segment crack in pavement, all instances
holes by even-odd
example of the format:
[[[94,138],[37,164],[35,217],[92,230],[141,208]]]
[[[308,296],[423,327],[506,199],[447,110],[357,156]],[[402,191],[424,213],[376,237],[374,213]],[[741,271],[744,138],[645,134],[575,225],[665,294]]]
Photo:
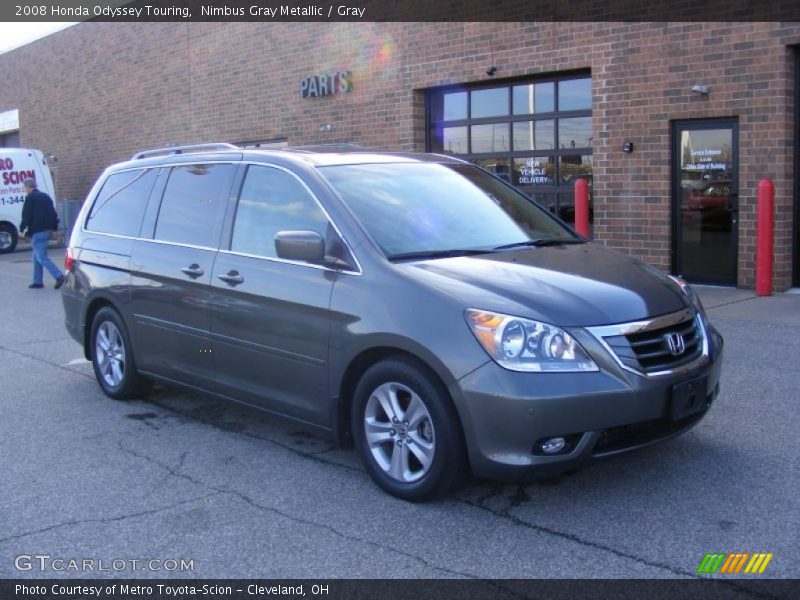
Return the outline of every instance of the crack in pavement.
[[[262,511],[274,513],[294,522],[325,530],[347,541],[360,543],[405,557],[417,562],[430,569],[451,575],[472,579],[480,579],[478,576],[434,564],[419,556],[388,546],[356,536],[347,534],[329,525],[291,515],[271,506],[262,505],[246,495],[236,490],[219,490],[236,497],[253,507]]]
[[[0,345],[0,351],[6,351],[12,354],[30,359],[59,369],[74,374],[76,374],[89,379],[94,380],[94,376],[47,360],[32,354],[30,354],[13,349],[3,345]]]
[[[731,305],[750,301],[758,299],[757,295],[752,297],[748,297],[735,300],[712,306],[705,307],[707,311],[713,310],[719,308]]]
[[[43,340],[29,341],[17,342],[21,346],[29,346],[47,344],[51,344],[64,341],[72,341],[74,344],[75,342],[72,337],[63,337],[65,338],[60,338],[49,340]]]
[[[631,560],[649,567],[665,570],[679,577],[701,580],[708,579],[693,572],[680,569],[667,564],[648,560],[603,544],[585,539],[575,534],[564,532],[545,526],[531,523],[511,514],[511,510],[525,503],[529,498],[524,485],[518,485],[515,493],[509,499],[509,506],[499,510],[486,506],[486,502],[503,495],[502,490],[502,484],[498,484],[487,494],[474,501],[459,497],[460,502],[487,512],[499,518],[508,520],[518,526],[561,538],[593,549],[606,551],[620,558]],[[757,592],[740,585],[733,581],[719,580],[713,580],[720,584],[753,597],[771,600],[780,600],[780,597],[763,592]]]
[[[209,498],[209,496],[203,496],[182,501],[154,509],[112,517],[91,519],[77,519],[56,524],[37,530],[17,534],[0,539],[0,544],[15,540],[20,539],[66,527],[85,524],[103,524],[112,523],[143,516],[148,516],[176,508],[180,506],[200,501]]]
[[[449,501],[462,504],[487,512],[497,518],[508,521],[512,524],[591,548],[608,552],[618,557],[650,567],[664,570],[676,576],[703,579],[694,573],[640,557],[581,537],[577,535],[526,521],[510,514],[510,510],[524,504],[524,499],[498,511],[484,504],[496,495],[492,493],[475,501],[464,498],[452,497]],[[379,547],[416,560],[430,568],[454,575],[470,578],[481,578],[475,575],[432,565],[420,557],[356,537],[349,536],[327,525],[293,517],[274,508],[261,505],[238,491],[214,487],[172,469],[165,464],[120,446],[120,450],[156,464],[168,470],[172,475],[223,494],[233,495],[259,509],[272,512],[297,522],[326,529],[343,538]],[[366,473],[360,468],[327,459],[322,455],[331,452],[332,448],[306,452],[272,438],[245,431],[239,431],[234,433],[268,443],[307,460],[331,466],[366,478]],[[218,429],[223,429],[214,422],[145,397],[142,401],[192,421],[202,423]],[[91,379],[95,377],[1,345],[0,349]],[[54,528],[78,524],[83,521],[73,521],[20,535],[0,539],[0,543],[26,536],[48,531]],[[111,519],[110,522],[126,518],[145,515],[171,508],[172,506]],[[737,590],[752,593],[731,582],[723,582]],[[728,303],[721,306],[755,299],[747,298]],[[108,520],[87,520],[86,522],[109,522]],[[503,590],[516,594],[515,591],[499,586]],[[196,499],[174,505],[179,505],[196,501]],[[768,595],[760,595],[764,598],[774,598]]]
[[[496,496],[498,492],[491,492],[477,502],[453,496],[448,501],[469,506],[487,512],[500,519],[508,521],[516,525],[594,549],[608,552],[620,558],[633,561],[643,565],[664,570],[677,576],[698,579],[704,579],[695,573],[677,568],[665,563],[658,563],[581,537],[577,535],[528,522],[510,514],[510,510],[522,506],[528,496],[521,485],[511,500],[510,506],[500,512],[483,504]],[[235,433],[272,444],[302,458],[366,476],[365,472],[361,469],[326,459],[318,454],[305,453],[289,445],[278,442],[273,439],[248,432],[242,431]],[[174,412],[188,419],[217,428],[213,421],[203,419],[157,402],[151,403],[169,412]],[[723,584],[756,597],[772,600],[776,598],[767,594],[758,594],[729,581],[724,581]],[[466,577],[481,578],[477,576],[462,574]],[[502,590],[517,593],[501,586]]]
[[[400,555],[415,561],[430,569],[464,578],[481,580],[488,585],[518,598],[531,599],[536,597],[521,593],[496,581],[488,580],[478,575],[434,564],[423,557],[356,536],[347,534],[330,525],[292,515],[272,506],[263,505],[244,493],[234,489],[219,487],[195,478],[151,457],[123,446],[121,441],[116,445],[120,451],[144,460],[165,470],[172,476],[183,479],[215,492],[212,496],[219,495],[228,495],[239,499],[257,510],[275,514],[295,523],[325,530],[344,540],[363,544]],[[499,483],[487,494],[479,498],[477,502],[455,497],[451,502],[464,504],[488,512],[498,518],[510,521],[518,526],[534,530],[540,533],[551,535],[595,549],[610,552],[621,558],[631,560],[648,566],[665,570],[677,576],[704,579],[691,572],[677,569],[669,565],[647,560],[602,544],[583,539],[576,535],[562,532],[543,526],[532,524],[510,514],[511,510],[520,506],[530,500],[524,485],[519,485],[513,495],[509,497],[504,496],[502,491],[503,485]],[[756,592],[731,581],[714,580],[720,584],[753,597],[769,600],[782,600],[770,594]],[[506,508],[498,510],[485,506],[485,503],[501,495],[510,502]],[[187,455],[186,451],[180,456],[178,469],[184,464]]]
[[[593,542],[585,541],[575,535],[530,524],[508,514],[493,510],[487,507],[462,498],[454,498],[453,501],[460,503],[492,513],[495,517],[508,520],[515,524],[520,524],[538,531],[587,546],[607,550],[619,556],[637,561],[647,565],[665,569],[670,572],[684,577],[688,573],[674,569],[668,565],[661,565],[657,563],[650,564],[645,559],[619,552],[612,548],[594,544]],[[239,434],[270,443],[303,458],[327,465],[366,475],[363,470],[326,459],[318,455],[303,452],[291,446],[276,441],[272,439],[247,432],[238,432]],[[214,423],[157,402],[151,403],[170,412],[174,412],[189,419],[215,427]],[[492,496],[486,497],[486,501]],[[690,577],[695,575],[689,573]]]
[[[231,433],[266,442],[280,448],[288,451],[296,455],[322,464],[334,466],[350,472],[366,476],[366,474],[361,468],[348,465],[324,458],[321,456],[335,449],[331,448],[309,452],[304,452],[293,446],[276,440],[272,438],[245,431],[230,432]],[[225,430],[211,420],[201,418],[196,415],[186,412],[164,404],[156,400],[152,400],[145,397],[143,401],[163,409],[168,412],[174,413],[193,421],[205,424],[215,428]]]
[[[505,498],[499,485],[495,490],[475,500],[461,498],[457,499],[463,503],[489,513],[499,518],[511,521],[514,525],[561,538],[590,548],[609,552],[618,557],[634,561],[643,565],[668,571],[669,573],[683,577],[698,577],[694,573],[676,568],[668,564],[651,561],[600,543],[585,539],[575,534],[561,531],[545,526],[532,523],[512,514],[511,511],[525,503],[516,501],[521,496],[528,497],[523,486],[519,486],[514,496],[509,499],[509,505],[501,510],[490,507],[486,503],[501,496]]]
[[[116,446],[120,451],[146,461],[165,470],[171,475],[220,494],[230,495],[261,511],[272,513],[276,514],[295,523],[325,530],[345,540],[364,544],[387,551],[395,553],[418,562],[430,569],[440,571],[447,574],[473,579],[479,579],[478,576],[445,567],[435,565],[423,558],[407,552],[366,539],[344,533],[330,525],[292,515],[272,506],[263,505],[244,493],[234,489],[217,486],[213,484],[199,480],[185,473],[181,472],[161,461],[126,447],[119,441]]]
[[[492,580],[487,580],[480,576],[434,564],[422,557],[366,539],[344,533],[330,525],[292,515],[272,506],[268,506],[261,504],[242,492],[234,489],[218,487],[207,482],[201,481],[158,460],[129,448],[124,447],[121,441],[117,444],[118,450],[144,460],[165,470],[172,476],[186,480],[196,485],[202,486],[215,492],[215,495],[230,495],[261,511],[275,514],[295,523],[325,530],[344,540],[360,543],[400,555],[413,560],[432,570],[464,578],[480,580],[487,585],[507,593],[514,597],[529,600],[535,600],[535,596],[521,594],[517,591]],[[183,452],[180,458],[178,468],[184,464],[187,453]],[[331,463],[337,466],[339,463]]]
[[[219,493],[221,490],[215,488],[205,482],[196,479],[187,474],[179,472],[168,465],[151,457],[131,449],[124,446],[122,440],[118,440],[116,445],[117,449],[124,453],[131,455],[137,458],[142,459],[167,471],[172,476],[183,479],[197,485]]]
[[[481,504],[462,498],[453,497],[451,501],[467,505],[490,513],[498,518],[510,521],[516,525],[522,525],[529,528],[592,548],[606,550],[622,558],[626,558],[653,567],[664,569],[676,575],[698,577],[693,573],[676,569],[668,565],[650,562],[645,559],[619,551],[613,548],[585,540],[576,535],[528,523],[514,516],[502,511],[495,511]],[[238,432],[239,434],[270,443],[303,458],[327,465],[329,465],[366,476],[363,470],[326,459],[319,455],[302,452],[296,448],[276,441],[272,439],[247,432]],[[214,423],[154,401],[153,404],[165,410],[179,414],[189,419],[215,427]],[[488,500],[493,494],[482,500]],[[509,508],[516,508],[517,504]]]

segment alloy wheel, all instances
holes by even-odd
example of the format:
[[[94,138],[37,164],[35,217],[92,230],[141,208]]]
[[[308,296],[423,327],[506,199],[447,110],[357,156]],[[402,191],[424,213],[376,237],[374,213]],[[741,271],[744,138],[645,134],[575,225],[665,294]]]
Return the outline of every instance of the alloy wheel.
[[[120,331],[113,322],[106,320],[101,323],[97,330],[95,342],[95,353],[100,374],[107,385],[111,387],[117,387],[122,383],[125,373],[125,352],[124,343]]]
[[[376,388],[370,395],[366,404],[363,423],[367,445],[372,456],[379,467],[390,477],[398,482],[407,483],[418,481],[429,471],[435,454],[435,439],[433,423],[427,407],[419,395],[405,385],[395,382],[387,382]]]

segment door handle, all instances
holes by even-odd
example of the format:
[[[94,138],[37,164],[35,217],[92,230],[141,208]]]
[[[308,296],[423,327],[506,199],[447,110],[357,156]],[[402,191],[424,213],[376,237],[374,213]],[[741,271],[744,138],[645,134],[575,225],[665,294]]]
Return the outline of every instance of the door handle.
[[[240,275],[238,271],[234,270],[230,270],[227,275],[218,275],[218,279],[222,280],[232,286],[235,286],[244,282],[244,277]]]
[[[188,276],[193,279],[200,277],[204,274],[204,271],[196,262],[188,267],[182,268],[181,271]]]

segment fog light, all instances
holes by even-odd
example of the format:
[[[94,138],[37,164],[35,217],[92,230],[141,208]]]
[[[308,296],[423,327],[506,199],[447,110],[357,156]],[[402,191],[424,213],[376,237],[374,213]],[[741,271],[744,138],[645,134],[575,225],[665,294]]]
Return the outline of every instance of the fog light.
[[[558,453],[565,447],[566,441],[564,437],[555,437],[547,440],[541,443],[541,450],[546,454],[554,454]]]

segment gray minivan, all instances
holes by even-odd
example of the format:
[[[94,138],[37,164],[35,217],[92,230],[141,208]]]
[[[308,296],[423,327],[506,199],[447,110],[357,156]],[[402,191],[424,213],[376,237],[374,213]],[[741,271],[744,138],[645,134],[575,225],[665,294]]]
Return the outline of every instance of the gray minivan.
[[[224,144],[145,151],[107,169],[93,187],[82,209],[67,251],[67,277],[62,293],[67,329],[83,347],[104,393],[116,399],[136,398],[154,381],[177,385],[288,417],[334,435],[341,444],[354,444],[369,474],[386,492],[412,501],[445,495],[469,470],[481,477],[508,479],[557,473],[679,435],[699,422],[718,393],[723,342],[689,285],[627,256],[584,239],[509,184],[468,163],[447,156],[319,149],[245,150]]]

